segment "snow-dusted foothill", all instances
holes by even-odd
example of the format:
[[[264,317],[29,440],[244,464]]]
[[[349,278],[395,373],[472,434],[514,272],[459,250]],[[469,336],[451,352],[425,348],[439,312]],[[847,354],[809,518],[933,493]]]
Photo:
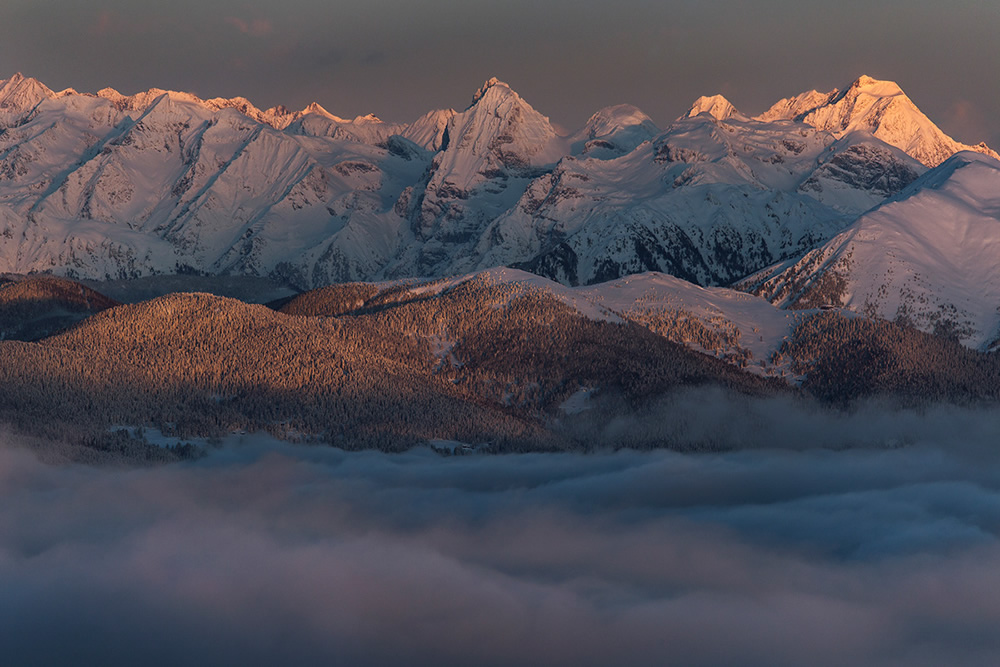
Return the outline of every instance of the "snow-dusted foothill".
[[[586,318],[613,323],[636,322],[673,341],[700,352],[728,360],[752,371],[768,375],[780,375],[788,367],[774,356],[794,332],[795,327],[817,311],[781,309],[761,297],[722,287],[702,287],[667,274],[652,272],[627,276],[613,281],[587,286],[570,287],[531,273],[507,267],[496,267],[487,270],[428,281],[393,281],[370,283],[371,296],[388,292],[402,293],[421,298],[435,297],[471,281],[481,285],[505,286],[504,298],[509,300],[527,293],[538,293],[555,298]]]

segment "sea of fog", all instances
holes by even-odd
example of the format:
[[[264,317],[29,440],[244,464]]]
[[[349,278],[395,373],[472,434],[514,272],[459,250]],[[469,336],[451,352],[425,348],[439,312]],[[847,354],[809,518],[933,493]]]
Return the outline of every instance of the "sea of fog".
[[[196,462],[132,469],[45,464],[9,434],[0,439],[0,652],[4,664],[573,665],[996,665],[1000,656],[1000,413],[949,408],[904,412],[871,408],[846,416],[800,414],[788,405],[763,402],[716,413],[714,438],[739,437],[745,449],[707,453],[661,451],[442,457],[427,449],[392,455],[290,445],[252,436],[232,440]]]

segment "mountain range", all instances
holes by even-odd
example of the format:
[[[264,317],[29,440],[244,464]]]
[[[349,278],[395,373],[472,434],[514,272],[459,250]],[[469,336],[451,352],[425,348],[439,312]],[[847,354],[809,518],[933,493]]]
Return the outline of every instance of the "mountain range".
[[[626,104],[601,110],[571,136],[558,136],[550,121],[496,78],[485,82],[465,111],[433,110],[410,125],[385,123],[370,115],[345,121],[315,104],[295,113],[279,107],[261,111],[242,98],[201,100],[194,95],[156,89],[127,97],[110,88],[91,94],[52,91],[38,81],[18,75],[0,83],[0,271],[52,271],[85,278],[126,277],[183,271],[277,276],[304,288],[345,280],[452,275],[496,265],[517,265],[569,284],[593,283],[647,270],[661,270],[703,284],[726,284],[832,237],[865,210],[900,191],[922,173],[959,150],[993,151],[955,143],[934,126],[894,84],[861,77],[843,92],[807,93],[779,102],[759,117],[747,118],[720,96],[698,99],[688,114],[663,131],[639,110]]]
[[[763,296],[781,308],[836,306],[951,336],[976,349],[991,349],[1000,337],[996,304],[1000,283],[992,257],[1000,214],[995,181],[1000,165],[992,148],[956,143],[932,123],[895,83],[863,76],[841,91],[811,91],[779,101],[759,116],[744,115],[722,96],[703,97],[664,130],[637,108],[622,104],[600,110],[580,129],[565,136],[507,85],[495,78],[484,82],[464,111],[433,110],[410,124],[385,123],[372,115],[343,120],[314,103],[299,112],[277,107],[261,111],[244,98],[202,100],[192,94],[155,89],[129,96],[108,88],[93,94],[53,90],[19,74],[0,82],[0,273],[48,272],[78,279],[118,279],[167,274],[261,276],[305,290],[333,283],[463,275],[499,266],[515,267],[569,286],[595,285],[646,272],[664,273],[699,286],[733,286]]]

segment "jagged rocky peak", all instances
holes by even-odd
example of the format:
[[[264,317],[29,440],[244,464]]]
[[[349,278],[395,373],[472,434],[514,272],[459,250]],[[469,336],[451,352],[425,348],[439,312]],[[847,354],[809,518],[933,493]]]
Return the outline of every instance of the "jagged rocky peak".
[[[724,121],[732,118],[741,119],[745,119],[745,116],[739,112],[731,102],[721,95],[717,94],[712,96],[703,96],[698,98],[692,105],[684,117],[694,117],[704,113],[708,113],[717,120]]]
[[[447,130],[448,141],[447,152],[456,153],[469,153],[475,156],[491,155],[507,166],[521,166],[545,164],[553,164],[566,152],[548,118],[535,110],[505,83],[494,77],[485,82],[475,95],[471,106],[450,120]]]
[[[26,111],[33,107],[43,100],[55,96],[54,92],[36,79],[23,76],[19,71],[6,81],[0,81],[0,111],[13,111],[17,112]]]
[[[499,86],[505,89],[509,92],[513,92],[509,85],[501,81],[496,77],[491,77],[479,88],[473,97],[469,107],[475,106],[486,94],[491,89]]]
[[[841,138],[855,131],[869,132],[879,139],[904,151],[927,166],[934,167],[961,150],[970,150],[996,157],[1000,157],[984,144],[971,146],[957,142],[942,131],[907,97],[897,83],[862,75],[843,91],[835,90],[822,94],[814,90],[792,98],[783,99],[756,119],[765,121],[792,119],[801,121]]]

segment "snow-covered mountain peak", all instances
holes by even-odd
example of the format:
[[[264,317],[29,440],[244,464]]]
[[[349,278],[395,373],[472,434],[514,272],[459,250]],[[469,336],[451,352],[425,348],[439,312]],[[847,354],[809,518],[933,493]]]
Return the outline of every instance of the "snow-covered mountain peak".
[[[159,103],[164,99],[169,100],[171,103],[176,102],[205,107],[203,100],[193,94],[181,91],[176,91],[154,88],[147,92],[148,98],[151,98],[153,103]]]
[[[0,112],[11,112],[18,113],[27,111],[43,100],[55,96],[54,92],[36,79],[23,76],[20,72],[5,81],[0,81]]]
[[[869,109],[875,107],[882,110],[894,101],[892,98],[902,98],[907,104],[904,109],[902,105],[894,111],[898,113],[907,112],[921,113],[907,97],[898,84],[892,81],[876,79],[866,75],[862,75],[844,90],[833,94],[827,107],[837,108],[842,112],[840,116],[843,122],[850,124],[852,121],[864,119],[872,126],[881,119],[874,118]],[[819,111],[821,107],[817,107],[812,113]]]
[[[716,119],[722,121],[732,118],[746,119],[724,96],[718,94],[711,96],[703,96],[698,98],[683,117],[694,117],[702,113],[707,113]]]
[[[481,238],[488,224],[516,204],[532,180],[539,177],[570,152],[568,141],[557,134],[546,117],[539,113],[505,84],[491,78],[477,93],[473,105],[449,120],[441,139],[442,150],[433,158],[428,179],[417,209],[412,213],[415,231],[421,240],[436,239],[411,260],[408,268],[392,270],[426,275],[445,272],[442,267],[453,265],[457,257],[472,265],[474,254],[470,247]]]
[[[112,87],[106,87],[97,91],[96,95],[101,98],[106,99],[111,102],[116,106],[122,109],[126,106],[127,97]]]
[[[635,106],[628,104],[620,104],[604,108],[592,115],[580,133],[590,139],[612,135],[622,130],[639,126],[644,127],[652,133],[659,133],[659,129],[647,115]]]
[[[765,121],[784,120],[798,120],[833,134],[838,138],[859,130],[869,132],[880,140],[901,149],[927,166],[936,166],[958,151],[971,150],[996,157],[1000,157],[984,144],[969,146],[956,141],[942,131],[907,97],[897,83],[864,75],[855,80],[846,90],[821,93],[814,90],[795,97],[781,100],[756,119]]]
[[[621,104],[604,108],[592,115],[583,128],[570,137],[573,155],[583,154],[589,157],[607,158],[616,157],[633,150],[642,143],[658,135],[661,131],[649,117],[635,106],[627,104]]]
[[[505,83],[493,78],[485,83],[475,95],[473,104],[465,111],[454,116],[449,123],[448,130],[449,141],[445,153],[457,156],[463,154],[480,157],[490,156],[503,165],[523,167],[534,165],[554,164],[564,154],[562,145],[555,145],[559,139],[548,118],[536,111]]]
[[[879,97],[888,97],[905,94],[896,82],[876,79],[867,75],[861,75],[858,79],[854,81],[845,93],[846,94],[855,91]]]
[[[145,107],[139,119],[146,121],[156,118],[168,118],[172,120],[177,120],[199,116],[209,117],[212,110],[206,107],[199,98],[189,94],[170,91],[156,91],[159,92]]]
[[[885,202],[885,206],[894,201],[902,201],[919,194],[923,191],[949,189],[953,192],[952,198],[967,202],[972,206],[1000,213],[1000,161],[992,157],[973,151],[960,151],[935,168],[928,171],[895,197]],[[997,188],[985,187],[988,182]],[[965,170],[958,175],[959,170]],[[980,174],[979,178],[973,174]]]
[[[213,110],[218,111],[225,109],[233,109],[245,116],[262,123],[281,129],[287,122],[282,122],[287,115],[287,111],[283,113],[275,113],[275,110],[262,111],[244,97],[239,96],[232,98],[212,98],[204,101],[204,105]]]
[[[11,78],[4,80],[0,78],[0,96],[13,90],[27,79],[21,72],[15,72]]]
[[[502,87],[508,92],[513,93],[513,91],[508,84],[499,80],[497,77],[491,77],[490,79],[486,80],[474,95],[469,108],[476,105],[486,94],[489,90],[495,87]]]
[[[250,110],[254,112],[260,113],[260,110],[255,107],[247,98],[240,96],[232,98],[224,98],[218,97],[205,100],[206,105],[220,109],[223,108],[234,108],[242,112],[245,110]],[[244,115],[250,115],[248,112]]]
[[[828,104],[840,93],[839,88],[828,92],[820,92],[816,90],[811,90],[790,98],[783,98],[771,106],[768,110],[753,118],[760,121],[769,122],[781,120],[800,120],[809,112],[821,106]]]
[[[508,84],[493,77],[487,81],[483,85],[476,93],[470,106],[460,115],[473,113],[480,111],[485,114],[499,115],[512,114],[530,116],[543,120],[545,125],[551,129],[548,118],[543,116],[536,111],[515,91]]]
[[[146,113],[152,106],[165,100],[202,107],[211,110],[201,99],[190,93],[153,88],[133,95],[125,95],[111,87],[99,90],[97,96],[112,102],[120,111]]]
[[[285,128],[296,116],[282,105],[262,111],[246,98],[241,96],[229,98],[216,97],[205,100],[189,93],[154,88],[131,95],[126,95],[111,87],[106,87],[96,93],[97,97],[108,100],[120,111],[125,112],[144,113],[165,94],[171,100],[197,106],[210,112],[217,112],[227,109],[233,109],[247,117],[280,130]]]
[[[301,116],[309,115],[313,114],[321,116],[339,123],[349,122],[347,120],[335,115],[330,112],[317,102],[312,102],[304,108],[298,115]]]

